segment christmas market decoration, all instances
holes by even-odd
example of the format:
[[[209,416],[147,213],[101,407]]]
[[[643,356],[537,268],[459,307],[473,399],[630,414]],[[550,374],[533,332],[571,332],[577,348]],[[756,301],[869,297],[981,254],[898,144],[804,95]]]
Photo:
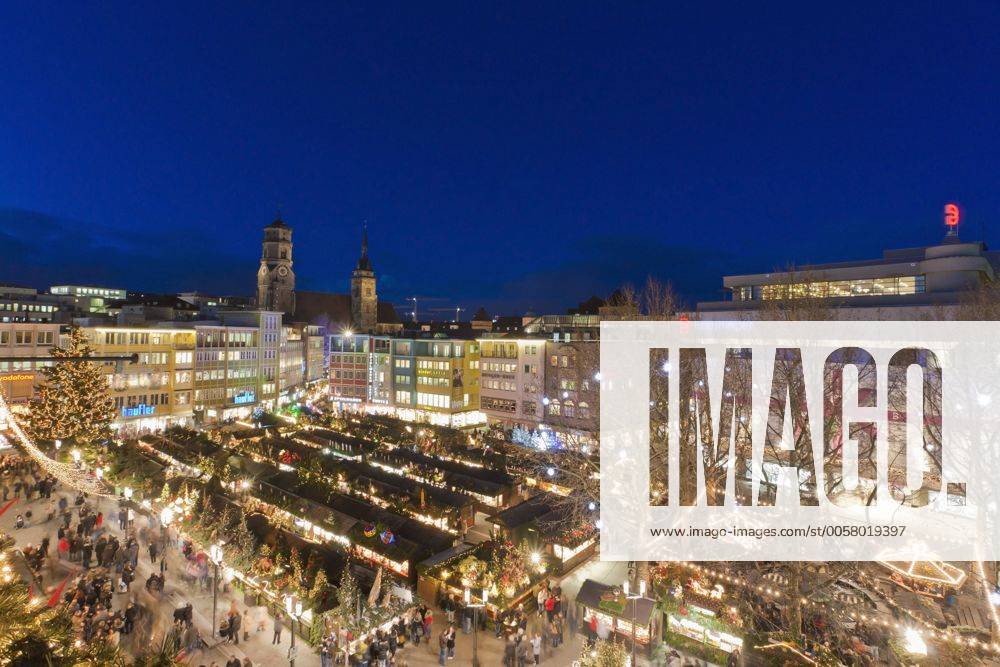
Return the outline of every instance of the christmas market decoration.
[[[586,643],[576,664],[580,667],[625,667],[630,664],[630,653],[623,642],[597,639],[593,644]]]
[[[78,464],[71,464],[58,462],[50,458],[34,444],[11,413],[2,392],[0,392],[0,423],[6,422],[16,437],[23,451],[39,464],[41,468],[61,482],[80,491],[97,496],[113,497],[114,493],[112,488],[95,475],[93,471],[84,468]]]
[[[88,361],[56,362],[40,370],[45,380],[39,389],[37,398],[31,400],[27,419],[29,431],[34,439],[53,440],[73,440],[82,445],[110,438],[112,434],[111,425],[116,416],[114,400],[110,395],[107,375],[102,367]],[[84,333],[79,327],[73,327],[70,332],[67,347],[50,347],[50,355],[56,360],[71,357],[86,357],[94,356]]]
[[[923,593],[937,597],[943,597],[945,587],[957,589],[961,587],[967,577],[967,572],[947,562],[930,560],[926,561],[917,561],[877,561],[883,566],[892,571],[894,579],[900,584],[912,589],[916,587],[916,592]]]

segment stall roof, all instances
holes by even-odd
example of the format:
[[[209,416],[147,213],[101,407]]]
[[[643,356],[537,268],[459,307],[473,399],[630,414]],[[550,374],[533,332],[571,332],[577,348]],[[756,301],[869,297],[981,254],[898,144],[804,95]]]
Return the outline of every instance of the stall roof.
[[[515,529],[548,515],[557,509],[554,497],[547,493],[540,493],[519,504],[505,510],[487,519],[492,523],[503,526],[509,530]]]
[[[449,549],[441,551],[418,564],[422,572],[438,566],[475,551],[479,545],[463,542]]]
[[[620,615],[600,606],[602,595],[613,589],[613,587],[587,578],[583,583],[577,595],[576,602],[595,610],[629,620],[633,617],[633,604],[635,608],[635,616],[637,623],[642,621],[644,625],[648,625],[656,604],[654,600],[647,598],[640,598],[636,600],[627,600]]]
[[[456,461],[436,457],[413,451],[404,447],[398,447],[384,454],[387,456],[396,457],[415,463],[425,465],[449,472],[470,477],[474,479],[509,487],[515,484],[514,478],[504,471],[481,467],[472,466]]]

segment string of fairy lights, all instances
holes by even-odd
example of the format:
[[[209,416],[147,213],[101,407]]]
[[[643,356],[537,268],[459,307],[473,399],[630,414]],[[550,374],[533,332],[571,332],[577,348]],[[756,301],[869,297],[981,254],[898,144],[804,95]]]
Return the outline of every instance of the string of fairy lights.
[[[909,610],[896,606],[915,621],[927,628],[924,634],[927,638],[935,639],[1000,653],[1000,642],[988,642],[979,640],[973,637],[966,637],[939,629],[930,622],[915,615]],[[763,585],[751,583],[742,578],[689,562],[679,562],[678,564],[686,568],[730,584],[755,591],[760,594],[776,599],[792,597],[778,589]],[[904,624],[875,616],[851,611],[849,615],[851,619],[878,624],[888,629],[907,630]],[[817,608],[829,612],[837,611],[823,604],[802,597],[799,601],[803,606]]]
[[[106,497],[114,497],[113,489],[90,472],[74,465],[59,462],[54,460],[41,451],[24,432],[13,414],[10,410],[2,392],[0,392],[0,423],[6,422],[17,438],[23,450],[48,473],[59,481],[78,490],[91,495]]]

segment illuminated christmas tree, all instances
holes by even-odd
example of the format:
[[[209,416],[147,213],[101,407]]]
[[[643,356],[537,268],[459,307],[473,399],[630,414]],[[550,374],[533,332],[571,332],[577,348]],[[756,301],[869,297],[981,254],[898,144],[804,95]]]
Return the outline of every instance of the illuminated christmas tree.
[[[31,401],[28,427],[33,437],[46,440],[62,439],[75,441],[84,444],[108,438],[112,435],[111,424],[115,417],[115,403],[109,392],[108,376],[100,366],[88,361],[56,362],[41,370],[46,382],[39,390],[38,397]],[[70,333],[70,339],[66,347],[54,347],[49,350],[54,360],[70,357],[88,357],[94,355],[81,329],[74,327]]]
[[[598,639],[594,644],[585,644],[578,662],[581,667],[625,667],[630,661],[630,654],[622,642],[602,640]]]

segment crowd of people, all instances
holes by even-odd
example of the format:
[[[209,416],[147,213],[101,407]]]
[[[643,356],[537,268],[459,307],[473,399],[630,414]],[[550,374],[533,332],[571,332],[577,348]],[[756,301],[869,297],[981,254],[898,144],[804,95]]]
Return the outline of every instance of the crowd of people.
[[[112,577],[105,569],[95,569],[83,572],[77,576],[73,586],[67,587],[63,595],[63,601],[71,610],[75,626],[79,633],[80,638],[85,644],[97,640],[103,640],[118,646],[122,637],[131,635],[140,616],[145,615],[145,611],[136,601],[129,599],[125,606],[115,610]]]
[[[432,610],[428,606],[421,604],[401,614],[389,627],[377,629],[362,642],[363,650],[351,652],[350,648],[356,639],[349,631],[332,629],[320,642],[319,651],[321,667],[332,667],[336,665],[347,665],[351,667],[405,667],[408,663],[404,649],[430,643],[434,619]],[[454,656],[454,626],[451,626],[450,655]],[[448,652],[448,631],[446,627],[445,651]]]

